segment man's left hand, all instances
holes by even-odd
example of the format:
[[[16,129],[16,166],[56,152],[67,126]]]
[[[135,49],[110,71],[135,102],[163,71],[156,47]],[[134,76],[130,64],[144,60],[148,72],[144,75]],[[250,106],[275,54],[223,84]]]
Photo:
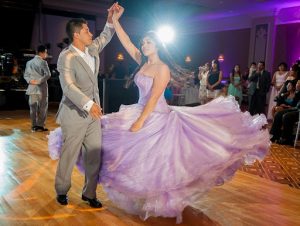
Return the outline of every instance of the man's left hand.
[[[113,13],[115,9],[117,3],[115,3],[107,10],[108,12],[107,22],[111,24],[113,23],[112,19]]]

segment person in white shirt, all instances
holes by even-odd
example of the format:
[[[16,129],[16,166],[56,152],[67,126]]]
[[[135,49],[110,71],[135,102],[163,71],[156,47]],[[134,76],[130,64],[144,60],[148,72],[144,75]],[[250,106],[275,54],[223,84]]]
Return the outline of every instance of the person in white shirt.
[[[58,163],[55,180],[55,188],[57,195],[56,200],[62,205],[68,205],[68,198],[67,194],[71,186],[71,176],[73,168],[80,154],[84,157],[85,181],[82,193],[82,200],[87,201],[92,208],[101,208],[102,204],[96,197],[96,192],[97,184],[101,162],[101,130],[100,117],[102,116],[97,78],[100,64],[99,54],[110,41],[115,31],[112,22],[112,10],[115,4],[114,3],[108,11],[108,15],[107,22],[99,37],[93,40],[92,35],[88,27],[87,21],[81,18],[70,20],[67,24],[66,29],[68,36],[71,41],[71,45],[60,53],[57,65],[61,86],[63,91],[63,95],[57,115],[57,123],[61,126],[63,137],[62,153]]]

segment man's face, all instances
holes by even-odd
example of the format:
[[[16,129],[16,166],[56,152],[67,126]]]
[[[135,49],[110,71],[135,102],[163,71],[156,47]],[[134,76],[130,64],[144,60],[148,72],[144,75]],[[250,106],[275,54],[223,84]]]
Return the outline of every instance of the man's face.
[[[45,53],[44,51],[41,55],[42,59],[46,59],[48,55],[47,49],[46,48]]]
[[[259,63],[258,66],[258,70],[260,71],[264,70],[264,66],[263,63]]]
[[[86,46],[90,45],[92,42],[92,38],[93,36],[91,32],[90,32],[88,27],[87,24],[83,24],[82,27],[82,29],[78,32],[80,33],[74,33],[74,34],[80,41],[80,42]]]

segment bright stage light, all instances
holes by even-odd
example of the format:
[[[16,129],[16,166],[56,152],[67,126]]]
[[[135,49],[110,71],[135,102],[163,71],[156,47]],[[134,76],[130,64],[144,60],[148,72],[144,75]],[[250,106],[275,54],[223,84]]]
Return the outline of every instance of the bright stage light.
[[[160,39],[163,43],[168,43],[173,41],[175,33],[173,29],[171,27],[167,26],[162,26],[162,27],[158,29],[157,34]]]

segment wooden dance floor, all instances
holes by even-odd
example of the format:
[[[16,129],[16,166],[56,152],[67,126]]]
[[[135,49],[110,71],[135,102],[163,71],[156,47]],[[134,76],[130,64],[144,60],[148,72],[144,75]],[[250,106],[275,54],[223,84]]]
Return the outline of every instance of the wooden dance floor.
[[[81,200],[81,190],[83,182],[83,177],[76,168],[72,177],[72,187],[69,193],[69,205],[65,206],[58,205],[55,199],[54,178],[57,162],[50,159],[48,155],[46,132],[31,133],[30,129],[29,110],[19,110],[15,111],[0,111],[0,225],[72,225],[129,226],[167,226],[176,225],[174,218],[151,218],[143,222],[139,217],[130,215],[119,209],[110,202],[100,186],[98,186],[97,195],[104,205],[102,209],[93,209]],[[233,180],[221,186],[215,187],[192,208],[187,208],[184,212],[182,225],[196,226],[205,225],[209,226],[218,225],[234,226],[243,225],[267,226],[271,225],[290,226],[300,225],[300,174],[299,169],[300,163],[299,158],[293,158],[292,165],[287,164],[286,169],[294,170],[290,182],[285,178],[277,177],[278,181],[272,179],[268,173],[270,169],[275,175],[277,171],[283,170],[280,164],[273,163],[274,158],[281,162],[279,153],[281,149],[288,154],[295,153],[299,156],[300,149],[287,150],[286,146],[273,145],[266,164],[260,163],[257,168],[243,167],[237,172]],[[55,109],[50,111],[46,127],[53,130],[56,126],[54,122]],[[266,170],[270,162],[271,166]],[[272,171],[274,165],[276,170]]]

